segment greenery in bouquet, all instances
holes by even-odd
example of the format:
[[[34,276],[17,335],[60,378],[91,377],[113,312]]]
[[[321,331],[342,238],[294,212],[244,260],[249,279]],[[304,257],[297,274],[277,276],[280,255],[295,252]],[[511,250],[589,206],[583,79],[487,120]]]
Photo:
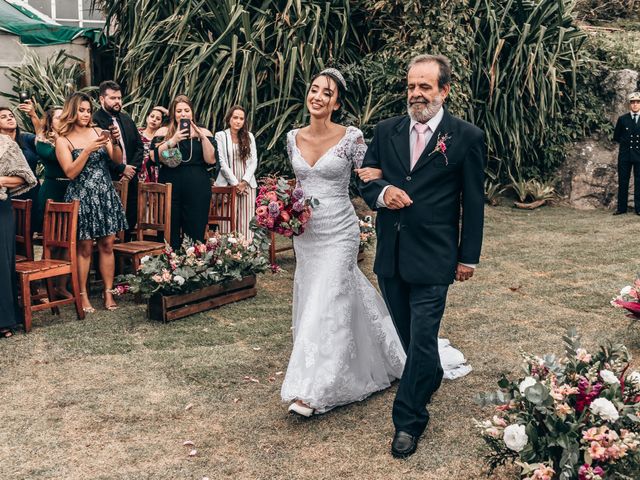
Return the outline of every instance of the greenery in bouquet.
[[[490,449],[487,459],[491,471],[508,462],[513,462],[520,467],[522,478],[529,480],[573,480],[640,479],[640,372],[628,372],[630,356],[625,347],[619,344],[602,346],[596,353],[590,353],[580,347],[580,340],[575,330],[571,330],[563,337],[566,351],[562,359],[553,355],[537,356],[523,354],[525,375],[514,381],[503,377],[498,383],[500,390],[478,395],[476,399],[482,406],[497,404],[492,420],[476,421],[476,425]]]
[[[364,217],[359,219],[360,235],[360,249],[362,250],[367,248],[372,245],[376,234],[374,225],[372,217],[368,215]]]
[[[632,318],[640,318],[640,277],[634,281],[633,285],[628,285],[622,288],[619,294],[611,300],[612,307],[625,309],[629,312],[628,316]]]
[[[306,224],[311,217],[312,209],[320,203],[316,200],[306,197],[303,190],[282,177],[269,176],[262,179],[256,200],[256,224],[263,228],[288,237],[302,234]]]
[[[205,287],[230,281],[263,272],[269,269],[269,264],[262,248],[255,242],[248,242],[242,236],[235,234],[216,234],[204,243],[194,242],[187,238],[183,241],[181,248],[175,252],[168,244],[161,255],[143,257],[139,269],[133,274],[118,276],[114,290],[116,294],[133,293],[151,294],[157,292],[166,295],[186,293]]]

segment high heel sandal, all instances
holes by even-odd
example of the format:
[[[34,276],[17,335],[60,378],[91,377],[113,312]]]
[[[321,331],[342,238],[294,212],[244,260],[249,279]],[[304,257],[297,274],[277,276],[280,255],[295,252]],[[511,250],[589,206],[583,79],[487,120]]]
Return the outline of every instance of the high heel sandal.
[[[91,306],[87,307],[82,307],[82,310],[86,313],[95,313],[95,308],[94,308]],[[80,296],[87,296],[86,292],[80,292]]]
[[[304,417],[311,417],[315,413],[314,409],[307,406],[301,404],[296,401],[294,401],[288,408],[289,413],[294,413]]]
[[[109,292],[110,294],[110,291],[106,290],[104,290],[102,295],[104,308],[109,311],[113,311],[118,309],[118,305],[114,303],[109,305],[106,304],[106,293]],[[113,292],[112,295],[113,297]]]
[[[0,337],[4,338],[8,338],[13,336],[13,333],[11,329],[0,329]]]

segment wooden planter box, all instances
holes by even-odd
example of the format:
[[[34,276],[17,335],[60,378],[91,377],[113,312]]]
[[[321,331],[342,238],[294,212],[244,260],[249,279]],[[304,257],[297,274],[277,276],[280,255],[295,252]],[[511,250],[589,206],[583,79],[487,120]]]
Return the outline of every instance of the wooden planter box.
[[[151,296],[148,301],[147,315],[149,319],[165,322],[176,320],[194,314],[244,299],[256,296],[256,276],[249,276],[240,280],[232,281],[222,285],[215,285],[184,294],[166,295],[156,293]]]

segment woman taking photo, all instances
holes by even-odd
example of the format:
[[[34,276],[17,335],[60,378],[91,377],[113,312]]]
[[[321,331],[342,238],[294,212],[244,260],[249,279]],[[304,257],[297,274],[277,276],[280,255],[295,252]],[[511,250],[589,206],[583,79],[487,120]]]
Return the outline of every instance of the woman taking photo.
[[[158,182],[158,165],[154,156],[153,152],[150,148],[151,143],[158,129],[163,125],[168,113],[166,108],[156,105],[146,117],[146,127],[138,129],[144,148],[144,152],[142,164],[138,174],[139,182],[147,183],[152,182]]]
[[[6,107],[0,107],[0,133],[8,136],[18,144],[34,176],[40,159],[36,152],[35,143],[35,136],[33,133],[21,132],[14,114],[10,108]],[[43,213],[38,212],[38,204],[37,200],[40,186],[37,182],[35,187],[20,195],[14,195],[14,198],[26,200],[27,199],[32,199],[32,215],[31,228],[32,232],[41,232],[42,228],[42,217]],[[35,110],[30,100],[19,105],[19,109],[28,114],[32,119],[35,114]],[[36,126],[37,118],[33,121]]]
[[[255,207],[257,183],[254,175],[257,167],[257,151],[254,137],[248,128],[245,109],[237,104],[230,108],[225,117],[226,130],[216,132],[215,137],[220,165],[220,172],[215,182],[216,186],[235,186],[237,194],[236,211],[236,230],[250,242],[253,238],[253,233],[249,228],[249,224],[255,213]]]
[[[124,209],[112,183],[109,171],[109,162],[122,163],[122,154],[116,132],[112,133],[92,127],[92,104],[89,97],[82,93],[74,93],[66,100],[60,120],[59,136],[56,142],[56,155],[64,172],[70,180],[65,197],[65,201],[80,200],[78,220],[78,269],[83,309],[88,313],[94,312],[87,293],[87,284],[93,247],[93,240],[97,241],[99,253],[99,270],[104,282],[104,307],[109,310],[117,308],[111,293],[115,268],[113,250],[113,245],[116,233],[127,228],[127,224]]]
[[[179,95],[172,102],[169,109],[169,123],[167,127],[161,127],[157,132],[153,142],[153,147],[160,164],[159,179],[160,183],[172,183],[171,222],[171,246],[175,249],[181,245],[183,235],[195,241],[204,241],[211,196],[211,184],[207,166],[215,164],[215,153],[211,131],[197,125],[191,102],[187,96]]]
[[[0,134],[0,226],[0,279],[0,328],[0,338],[12,337],[13,331],[22,319],[17,299],[17,282],[15,266],[15,248],[16,244],[14,220],[11,199],[13,195],[24,193],[35,186],[37,182],[19,146],[8,136]]]

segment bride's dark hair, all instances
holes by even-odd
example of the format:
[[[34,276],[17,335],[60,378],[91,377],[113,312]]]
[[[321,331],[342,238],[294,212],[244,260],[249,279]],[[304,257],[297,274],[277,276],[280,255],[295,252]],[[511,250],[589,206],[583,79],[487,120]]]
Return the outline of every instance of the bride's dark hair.
[[[309,89],[307,90],[307,94],[311,87],[311,86],[316,79],[323,76],[334,81],[337,89],[337,97],[336,101],[340,107],[331,113],[331,121],[335,123],[340,123],[344,116],[343,110],[344,104],[344,99],[346,95],[346,91],[342,83],[343,80],[334,75],[330,72],[323,71],[317,74],[311,78]]]

